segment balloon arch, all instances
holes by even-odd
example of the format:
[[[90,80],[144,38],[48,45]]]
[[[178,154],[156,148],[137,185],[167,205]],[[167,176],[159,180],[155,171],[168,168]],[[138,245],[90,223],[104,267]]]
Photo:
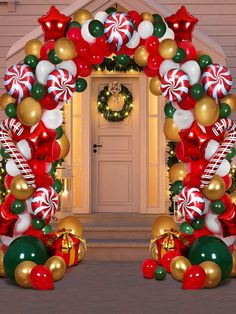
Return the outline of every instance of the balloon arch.
[[[175,143],[176,162],[169,170],[173,193],[179,195],[178,206],[179,220],[183,222],[180,227],[182,234],[188,234],[192,230],[199,231],[204,235],[213,234],[225,247],[224,241],[230,248],[236,237],[236,219],[235,194],[229,195],[225,192],[231,187],[230,163],[235,154],[236,130],[234,122],[227,117],[236,109],[236,97],[229,93],[232,86],[231,72],[225,66],[213,62],[209,55],[198,54],[192,42],[192,34],[198,19],[188,13],[184,5],[172,16],[164,18],[157,14],[144,13],[140,14],[134,10],[127,13],[117,11],[113,8],[96,13],[94,17],[85,9],[78,10],[74,15],[72,20],[52,6],[47,14],[38,19],[44,34],[44,44],[38,39],[31,39],[25,46],[26,55],[23,62],[15,64],[7,69],[4,79],[6,93],[1,96],[1,106],[8,118],[0,124],[0,141],[2,145],[1,154],[6,160],[6,170],[5,185],[9,192],[1,206],[0,215],[0,231],[1,239],[4,244],[1,256],[5,253],[2,272],[15,279],[20,286],[29,285],[41,290],[35,281],[37,273],[46,273],[49,284],[43,287],[51,288],[49,268],[32,265],[33,262],[43,265],[47,258],[43,247],[31,239],[36,237],[42,240],[46,246],[54,247],[53,258],[58,249],[57,244],[62,247],[62,251],[77,245],[78,241],[84,244],[80,249],[74,262],[63,256],[68,267],[75,264],[83,257],[85,247],[79,222],[69,217],[66,224],[60,223],[62,229],[52,235],[49,242],[45,234],[54,218],[59,205],[60,182],[52,177],[53,165],[67,156],[69,149],[69,141],[62,127],[63,117],[62,111],[64,103],[68,102],[75,92],[83,92],[88,85],[85,79],[98,67],[108,70],[127,71],[131,69],[144,72],[150,79],[150,92],[157,96],[163,95],[166,100],[165,110],[166,118],[164,129],[167,139]],[[32,271],[31,281],[23,281],[21,275],[25,269],[22,265],[16,270],[17,263],[14,254],[30,243],[38,248],[40,256],[38,260],[33,260],[25,266],[28,272]],[[47,262],[55,281],[60,277],[55,271],[55,264],[60,265],[60,270],[66,269],[61,259],[51,262]],[[161,235],[154,227],[153,234],[157,248],[152,245],[152,257],[160,262],[158,255],[158,245]],[[111,111],[111,121],[118,120],[120,111]],[[225,271],[224,276],[228,276],[232,268],[232,256],[227,265],[230,271]],[[160,270],[156,279],[163,277]],[[152,261],[149,271],[155,268]],[[101,105],[104,97],[100,96]]]

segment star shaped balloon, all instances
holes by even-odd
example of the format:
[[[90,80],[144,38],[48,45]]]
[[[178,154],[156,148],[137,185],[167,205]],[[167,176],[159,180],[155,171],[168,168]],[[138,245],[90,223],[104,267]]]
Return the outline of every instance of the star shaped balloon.
[[[38,19],[38,21],[41,25],[44,35],[45,41],[51,40],[52,39],[56,40],[57,39],[65,36],[66,30],[71,18],[59,12],[55,6],[51,6],[48,12],[44,15]]]
[[[18,219],[18,216],[12,212],[7,209],[3,203],[0,207],[0,235],[4,235],[7,236],[12,237],[13,235],[15,225]]]
[[[183,40],[192,41],[192,34],[194,30],[196,23],[197,25],[198,20],[197,18],[191,15],[190,15],[185,6],[181,6],[181,8],[174,14],[170,16],[165,18],[165,20],[170,28],[174,31],[175,35],[175,39],[180,41]]]
[[[226,237],[236,235],[236,205],[233,203],[226,211],[217,217],[221,225],[223,232],[223,236]]]

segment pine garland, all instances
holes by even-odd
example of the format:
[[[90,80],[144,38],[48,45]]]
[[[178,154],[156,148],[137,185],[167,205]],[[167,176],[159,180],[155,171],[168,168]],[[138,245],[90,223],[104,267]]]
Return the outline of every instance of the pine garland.
[[[142,72],[144,68],[137,65],[133,58],[130,58],[129,63],[126,65],[121,65],[121,64],[117,62],[116,57],[112,57],[114,58],[104,58],[104,61],[99,65],[95,65],[94,68],[97,71],[106,71],[110,72],[113,71],[117,72],[121,72],[125,73],[129,71],[133,71]]]
[[[175,152],[177,143],[175,142],[169,141],[167,144],[168,150],[167,165],[169,169],[168,168],[168,173],[171,166],[178,162],[178,157],[177,159],[176,154]],[[168,209],[170,213],[174,213],[174,203],[173,199],[175,195],[175,194],[172,189],[172,183],[169,183],[170,203],[169,209]]]

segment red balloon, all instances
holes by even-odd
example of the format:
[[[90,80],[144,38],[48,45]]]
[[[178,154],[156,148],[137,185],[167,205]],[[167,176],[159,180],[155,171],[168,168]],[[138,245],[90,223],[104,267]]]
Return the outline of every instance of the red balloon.
[[[232,178],[230,174],[227,175],[221,178],[223,179],[225,183],[226,189],[227,190],[231,187],[232,183]]]
[[[227,208],[226,211],[217,217],[221,225],[223,232],[223,236],[226,237],[236,235],[236,205],[233,203],[230,208]]]
[[[43,237],[43,231],[41,230],[37,230],[32,226],[30,226],[29,229],[28,229],[22,234],[26,235],[30,235],[36,237],[40,239]]]
[[[231,207],[233,203],[231,198],[229,194],[225,193],[220,200],[223,202],[226,209]]]
[[[15,225],[19,217],[8,209],[5,205],[6,204],[1,204],[0,207],[0,235],[3,235],[11,237],[13,236]]]
[[[102,48],[104,56],[108,57],[109,56],[114,52],[115,48],[107,43],[107,41],[105,35],[102,36],[98,38],[96,38],[96,44]]]
[[[183,100],[178,103],[178,105],[181,109],[186,110],[188,110],[194,108],[194,107],[196,103],[196,101],[188,94]]]
[[[192,160],[190,156],[188,155],[185,156],[184,153],[184,149],[182,141],[181,141],[177,143],[176,148],[176,155],[179,160],[186,163],[186,162],[190,162]]]
[[[130,55],[128,56],[133,56],[135,52],[136,48],[131,49],[125,46],[125,45],[123,46],[122,46],[120,50],[115,52],[116,55],[125,54]]]
[[[6,188],[6,189],[10,189],[10,185],[13,178],[13,177],[8,174],[7,174],[4,179],[4,184]]]
[[[157,262],[155,260],[151,259],[147,259],[143,262],[142,266],[142,270],[144,278],[151,279],[155,278],[154,277],[154,274],[155,270],[158,266]]]
[[[74,27],[70,28],[67,32],[67,37],[72,40],[72,41],[76,43],[81,40],[82,40],[81,29],[80,29],[76,27]]]
[[[53,145],[52,158],[52,162],[57,161],[59,158],[61,151],[60,144],[59,146],[58,142],[55,142],[54,147]]]
[[[156,69],[157,70],[152,69],[147,66],[146,65],[143,69],[143,70],[146,75],[146,76],[151,77],[159,76],[158,75],[159,71]]]
[[[213,235],[213,234],[205,225],[202,229],[198,230],[194,230],[193,234],[192,234],[194,241],[199,238],[203,236],[209,235]]]
[[[201,183],[200,178],[199,176],[196,176],[191,173],[189,173],[184,177],[183,182],[183,186],[186,186],[195,187],[199,188]]]
[[[30,273],[30,280],[33,288],[37,290],[50,290],[54,288],[53,277],[51,272],[50,269],[45,266],[41,265],[38,265],[34,267]]]
[[[158,37],[154,36],[150,36],[149,39],[148,37],[145,43],[146,50],[151,54],[156,54],[158,53],[159,41]]]
[[[52,99],[49,95],[50,94],[46,94],[45,97],[40,100],[39,101],[43,108],[44,109],[51,110],[55,109],[58,105],[58,103]]]
[[[104,60],[104,54],[102,50],[102,48],[95,44],[91,46],[91,63],[97,65],[101,64]]]
[[[50,169],[50,163],[40,160],[34,159],[33,159],[31,160],[29,160],[28,163],[30,167],[36,176],[40,176],[45,173],[49,173],[48,172]]]
[[[170,266],[173,258],[181,255],[180,251],[179,251],[169,250],[171,251],[167,251],[163,256],[161,260],[161,263],[163,267],[164,267],[167,272],[170,272]]]
[[[40,51],[40,56],[42,60],[48,60],[48,54],[53,48],[54,50],[55,42],[54,40],[50,40],[50,41],[45,42],[41,48]]]
[[[8,210],[11,210],[11,204],[17,199],[10,193],[6,195],[4,202],[4,204]]]
[[[137,29],[139,25],[143,20],[141,16],[137,11],[133,10],[132,10],[128,12],[128,14],[132,22],[135,24],[136,28]]]
[[[185,61],[192,60],[198,59],[197,58],[197,51],[195,47],[191,42],[187,41],[182,41],[178,43],[179,48],[180,48],[184,49],[186,53],[186,56]]]
[[[150,54],[148,57],[147,61],[148,63],[149,68],[154,70],[158,70],[163,60],[163,58],[162,58],[158,55],[157,54],[153,55],[155,54]]]
[[[43,174],[42,174],[37,177],[36,178],[36,186],[37,188],[42,187],[44,187],[46,185],[52,186],[54,185],[54,181],[51,175],[50,175],[46,173],[45,173]]]
[[[203,159],[198,159],[200,160],[192,161],[188,164],[189,172],[190,172],[195,175],[200,177],[204,171],[207,165],[208,165],[208,161],[207,161]]]
[[[233,244],[229,246],[228,247],[228,248],[231,253],[232,254],[234,250],[234,244]]]
[[[202,289],[205,285],[206,275],[205,271],[201,266],[197,265],[192,265],[194,266],[190,266],[186,271],[183,277],[183,281],[182,288],[188,290]]]
[[[89,76],[92,72],[92,65],[88,63],[83,59],[80,57],[78,57],[75,59],[74,60],[77,66],[77,72],[78,76],[85,77]]]
[[[88,57],[90,61],[91,55],[91,49],[89,43],[83,40],[83,39],[81,40],[76,44],[77,56],[86,59],[84,60],[88,60]]]

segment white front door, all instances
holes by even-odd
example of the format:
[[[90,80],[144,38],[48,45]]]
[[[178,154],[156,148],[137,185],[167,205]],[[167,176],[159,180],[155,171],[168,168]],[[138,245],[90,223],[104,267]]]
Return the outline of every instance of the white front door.
[[[91,101],[91,153],[92,159],[91,196],[92,212],[139,212],[140,208],[140,166],[140,155],[139,138],[140,140],[139,127],[139,81],[138,77],[118,77],[106,75],[103,77],[92,77],[91,82],[91,91],[92,96]],[[100,91],[112,81],[117,81],[124,85],[130,90],[133,95],[133,109],[128,117],[121,122],[109,122],[103,118],[97,109],[97,97]],[[93,144],[102,145],[94,149]]]

